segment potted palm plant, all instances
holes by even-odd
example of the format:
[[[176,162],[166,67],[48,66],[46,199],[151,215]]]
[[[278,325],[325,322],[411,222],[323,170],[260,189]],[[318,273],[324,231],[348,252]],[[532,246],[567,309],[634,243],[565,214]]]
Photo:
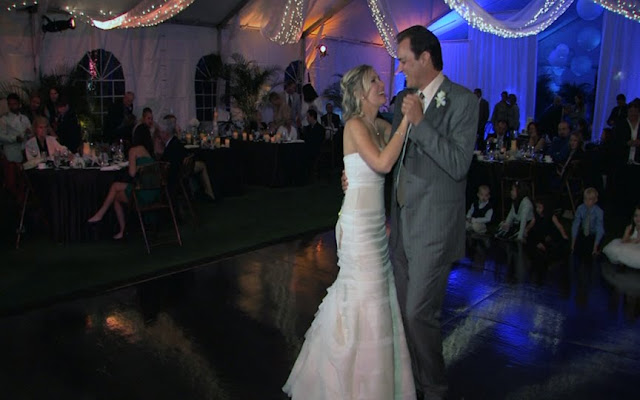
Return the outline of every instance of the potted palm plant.
[[[252,129],[257,126],[257,108],[265,93],[268,92],[279,69],[278,67],[262,67],[258,65],[253,61],[248,61],[241,54],[235,53],[231,56],[232,62],[225,65],[225,70],[229,83],[227,94],[238,109],[242,111],[243,117],[244,129]]]

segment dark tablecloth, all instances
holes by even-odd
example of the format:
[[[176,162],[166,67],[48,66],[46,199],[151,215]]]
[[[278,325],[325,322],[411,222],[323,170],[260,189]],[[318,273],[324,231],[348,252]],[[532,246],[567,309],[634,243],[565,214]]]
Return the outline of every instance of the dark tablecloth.
[[[102,222],[93,226],[86,222],[89,217],[94,214],[102,203],[112,183],[125,175],[127,170],[113,171],[101,171],[97,169],[41,170],[34,169],[27,171],[27,175],[30,180],[36,196],[40,199],[49,222],[52,235],[55,241],[64,243],[81,241],[90,239],[95,241],[99,236],[108,237],[114,233],[115,215],[109,210]]]
[[[242,186],[242,166],[238,156],[237,151],[233,148],[223,148],[213,149],[197,149],[193,150],[196,155],[196,159],[205,162],[214,193],[217,198],[222,198],[228,196],[239,195],[243,193]]]
[[[240,162],[245,183],[252,185],[259,185],[272,187],[295,186],[303,185],[308,182],[309,171],[308,153],[304,142],[274,144],[273,143],[232,140],[231,147],[236,150]]]

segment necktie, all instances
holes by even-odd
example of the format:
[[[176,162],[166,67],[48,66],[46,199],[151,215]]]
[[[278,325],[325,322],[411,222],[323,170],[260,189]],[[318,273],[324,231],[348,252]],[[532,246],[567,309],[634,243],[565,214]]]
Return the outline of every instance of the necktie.
[[[406,152],[407,143],[409,134],[411,131],[413,126],[410,124],[405,135],[404,140],[403,147],[399,161],[401,162],[398,168],[398,173],[396,179],[396,196],[397,202],[400,206],[404,206],[405,202],[405,192],[404,183],[402,177],[402,172],[404,168],[404,159]],[[424,111],[424,94],[421,92],[419,92],[419,96],[423,104],[423,113]]]
[[[586,214],[585,219],[583,225],[583,233],[585,236],[589,236],[590,232],[590,226],[591,210],[588,210]]]
[[[290,94],[288,96],[288,104],[290,108],[292,105],[292,98]]]

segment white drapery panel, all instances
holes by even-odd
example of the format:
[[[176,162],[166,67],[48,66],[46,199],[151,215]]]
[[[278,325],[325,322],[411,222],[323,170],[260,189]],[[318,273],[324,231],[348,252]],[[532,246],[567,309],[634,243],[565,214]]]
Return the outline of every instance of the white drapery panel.
[[[217,33],[214,29],[198,27],[189,27],[166,24],[146,29],[102,31],[83,24],[73,31],[67,31],[45,36],[41,56],[41,68],[44,73],[49,73],[60,65],[75,66],[88,51],[101,48],[112,53],[120,62],[123,69],[127,91],[133,91],[136,95],[133,112],[140,118],[142,107],[152,107],[156,119],[169,112],[174,113],[183,127],[195,114],[195,92],[194,85],[196,64],[202,56],[216,51],[215,46]]]
[[[470,57],[470,50],[469,41],[450,41],[452,42],[443,41],[441,44],[443,59],[443,73],[451,80],[472,90],[474,89],[473,85],[469,61]]]
[[[490,103],[490,111],[493,112],[493,107],[500,99],[500,94],[503,90],[517,95],[520,112],[520,127],[524,130],[528,116],[533,118],[535,109],[535,101],[537,62],[537,38],[533,36],[516,39],[506,39],[470,28],[469,32],[470,58],[468,65],[471,75],[469,79],[470,85],[482,89],[484,98]]]
[[[638,50],[629,45],[633,38],[640,38],[640,24],[615,13],[605,12],[603,16],[603,32],[598,73],[592,137],[595,140],[599,139],[603,128],[607,126],[606,121],[612,109],[616,104],[616,96],[621,93],[626,95],[628,102],[640,96],[640,59],[637,55]]]
[[[573,2],[573,0],[532,0],[519,11],[512,16],[505,19],[497,19],[487,12],[474,0],[444,0],[447,4],[467,21],[470,27],[477,29],[481,31],[504,37],[514,38],[535,35],[548,27],[560,16],[566,11]]]

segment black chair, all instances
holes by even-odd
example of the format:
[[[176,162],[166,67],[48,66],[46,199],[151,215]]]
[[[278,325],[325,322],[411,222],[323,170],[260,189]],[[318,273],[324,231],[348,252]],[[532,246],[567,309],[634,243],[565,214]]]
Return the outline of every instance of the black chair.
[[[156,162],[137,167],[136,177],[132,193],[133,195],[133,208],[136,210],[145,242],[147,253],[150,254],[150,246],[143,216],[144,213],[168,209],[171,215],[176,234],[176,241],[182,246],[181,238],[168,188],[169,163],[163,162]]]
[[[194,174],[195,164],[195,156],[196,155],[192,154],[184,158],[183,162],[180,169],[180,175],[179,179],[180,189],[179,191],[175,193],[176,197],[181,194],[184,198],[192,218],[192,221],[195,228],[198,224],[197,223],[197,219],[192,203],[191,194],[190,190],[186,190],[189,186],[189,182],[191,178]]]

